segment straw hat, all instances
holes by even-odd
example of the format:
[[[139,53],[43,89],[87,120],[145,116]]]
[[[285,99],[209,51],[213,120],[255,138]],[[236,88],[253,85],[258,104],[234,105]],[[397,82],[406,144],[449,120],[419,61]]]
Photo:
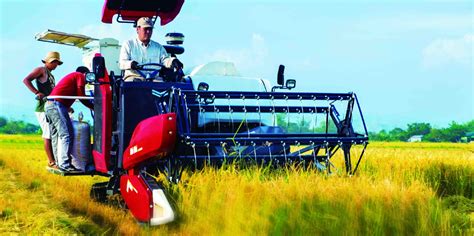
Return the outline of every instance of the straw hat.
[[[53,52],[48,52],[44,59],[41,61],[44,63],[49,63],[55,61],[55,60],[58,61],[59,66],[60,65],[64,63],[60,60],[60,54],[57,52],[51,51]]]

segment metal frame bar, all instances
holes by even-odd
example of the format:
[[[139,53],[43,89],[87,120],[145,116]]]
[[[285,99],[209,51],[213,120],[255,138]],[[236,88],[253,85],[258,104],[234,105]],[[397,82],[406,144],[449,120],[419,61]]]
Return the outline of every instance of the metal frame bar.
[[[217,105],[201,104],[202,105],[195,104],[187,106],[193,111],[200,111],[198,110],[209,112],[213,112],[217,111],[222,112],[242,112],[240,113],[246,112],[259,113],[257,112],[265,113],[269,113],[276,112],[280,113],[284,112],[293,113],[312,113],[316,108],[316,113],[326,113],[329,109],[326,107],[317,107],[311,106],[313,107],[307,106],[302,107],[300,106],[294,106],[290,107],[286,106],[239,106],[232,105],[234,106]]]
[[[189,91],[183,90],[182,93],[187,95],[188,99],[194,99],[198,97],[205,98],[223,98],[238,99],[242,98],[249,99],[273,99],[306,100],[349,100],[353,97],[353,93],[314,93],[300,92],[302,93],[294,92],[240,92],[218,91]]]
[[[161,168],[172,174],[170,178],[179,178],[180,169],[187,163],[195,167],[199,164],[218,161],[223,162],[227,160],[240,159],[259,161],[311,161],[326,162],[326,171],[331,172],[333,168],[337,168],[331,163],[331,159],[343,145],[347,174],[355,174],[368,142],[368,135],[357,98],[354,93],[307,93],[285,92],[241,92],[184,90],[179,88],[170,87],[166,96],[156,101],[164,107],[163,111],[175,112],[177,116],[177,129],[178,135],[177,146],[174,153],[170,155],[169,160]],[[205,128],[199,130],[197,125],[199,116],[206,112],[211,113],[219,112],[230,113],[231,118],[233,113],[259,113],[274,114],[278,113],[319,114],[326,114],[326,130],[321,133],[261,133],[241,132],[237,129],[237,133],[207,132]],[[359,134],[346,131],[352,128],[353,107],[356,103],[364,126],[365,134]],[[320,101],[330,102],[328,106],[316,106],[290,105],[275,105],[275,101],[296,100],[313,102]],[[350,150],[353,145],[364,145],[364,149],[352,171],[352,164],[347,164],[347,158],[350,162]],[[345,119],[341,120],[338,112],[333,103],[337,101],[347,101]],[[247,122],[247,114],[244,118],[230,119],[241,124],[235,123],[236,128],[242,126],[248,129],[248,124],[242,124]],[[301,150],[291,153],[287,150],[294,145],[309,145]],[[329,116],[337,128],[337,133],[329,133]],[[212,103],[216,99],[223,101],[229,100],[229,105],[216,105]],[[246,105],[245,101],[250,99],[257,100],[256,105]],[[232,100],[244,100],[242,105],[233,105]],[[263,101],[269,101],[272,105],[259,106]],[[319,150],[325,149],[324,155],[318,155]],[[302,153],[313,150],[311,155],[303,155]],[[283,146],[283,148],[271,148],[272,145]],[[264,154],[265,150],[260,148],[268,148],[269,152]],[[226,149],[234,151],[226,153]],[[206,99],[212,99],[206,104]],[[212,147],[213,153],[209,152]],[[260,150],[258,155],[256,149]],[[241,153],[245,150],[245,154]]]
[[[359,104],[354,93],[306,93],[284,92],[238,92],[216,91],[192,91],[177,89],[179,91],[175,93],[174,103],[179,121],[178,133],[180,133],[182,142],[198,144],[219,144],[223,142],[230,141],[238,143],[253,142],[279,142],[283,140],[290,142],[299,142],[304,145],[313,143],[318,144],[342,144],[349,145],[349,151],[352,144],[362,144],[368,141],[367,131],[363,137],[352,133],[341,133],[344,128],[348,128],[352,126],[352,114],[354,103]],[[326,133],[322,134],[315,133],[311,134],[260,134],[240,133],[194,133],[191,131],[193,122],[191,117],[200,112],[216,112],[245,113],[314,113],[322,113],[326,114]],[[319,100],[326,101],[332,101],[328,107],[306,106],[254,106],[238,105],[230,105],[230,99],[243,99],[272,100],[272,105],[274,100],[296,100],[315,101]],[[349,101],[344,121],[339,119],[339,114],[333,104],[334,101]],[[201,102],[206,99],[229,99],[229,105],[220,105],[208,104]],[[338,129],[339,134],[333,134],[329,133],[329,115]],[[365,121],[363,119],[364,129],[366,131]]]

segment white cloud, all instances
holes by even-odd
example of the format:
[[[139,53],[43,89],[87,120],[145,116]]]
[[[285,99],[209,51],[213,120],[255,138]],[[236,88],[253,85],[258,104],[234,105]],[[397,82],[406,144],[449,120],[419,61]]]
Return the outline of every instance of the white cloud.
[[[437,39],[433,41],[427,46],[423,49],[422,53],[423,57],[422,64],[425,67],[434,67],[442,65],[451,63],[467,65],[472,67],[473,53],[474,34],[467,34],[462,37],[458,38],[445,38]]]
[[[264,65],[268,54],[268,49],[263,36],[254,32],[251,38],[249,47],[245,48],[233,49],[219,49],[209,54],[199,58],[196,64],[202,63],[204,61],[222,61],[233,62],[239,70],[247,71],[251,69],[260,67]]]

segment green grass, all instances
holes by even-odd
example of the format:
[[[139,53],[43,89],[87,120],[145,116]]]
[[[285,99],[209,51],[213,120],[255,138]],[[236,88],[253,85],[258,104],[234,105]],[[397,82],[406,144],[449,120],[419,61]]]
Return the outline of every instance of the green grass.
[[[53,193],[46,191],[39,179],[24,182],[19,173],[14,170],[0,166],[0,218],[1,222],[0,227],[0,235],[33,234],[33,235],[44,234],[62,235],[71,234],[102,234],[104,230],[85,216],[77,215],[71,213],[57,201],[51,197]]]

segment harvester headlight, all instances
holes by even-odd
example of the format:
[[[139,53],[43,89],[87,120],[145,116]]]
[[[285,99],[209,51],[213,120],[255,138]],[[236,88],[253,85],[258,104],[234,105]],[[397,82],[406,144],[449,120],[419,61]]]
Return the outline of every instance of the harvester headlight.
[[[89,72],[85,74],[85,78],[88,83],[92,83],[96,82],[96,78],[95,73],[91,72]]]

